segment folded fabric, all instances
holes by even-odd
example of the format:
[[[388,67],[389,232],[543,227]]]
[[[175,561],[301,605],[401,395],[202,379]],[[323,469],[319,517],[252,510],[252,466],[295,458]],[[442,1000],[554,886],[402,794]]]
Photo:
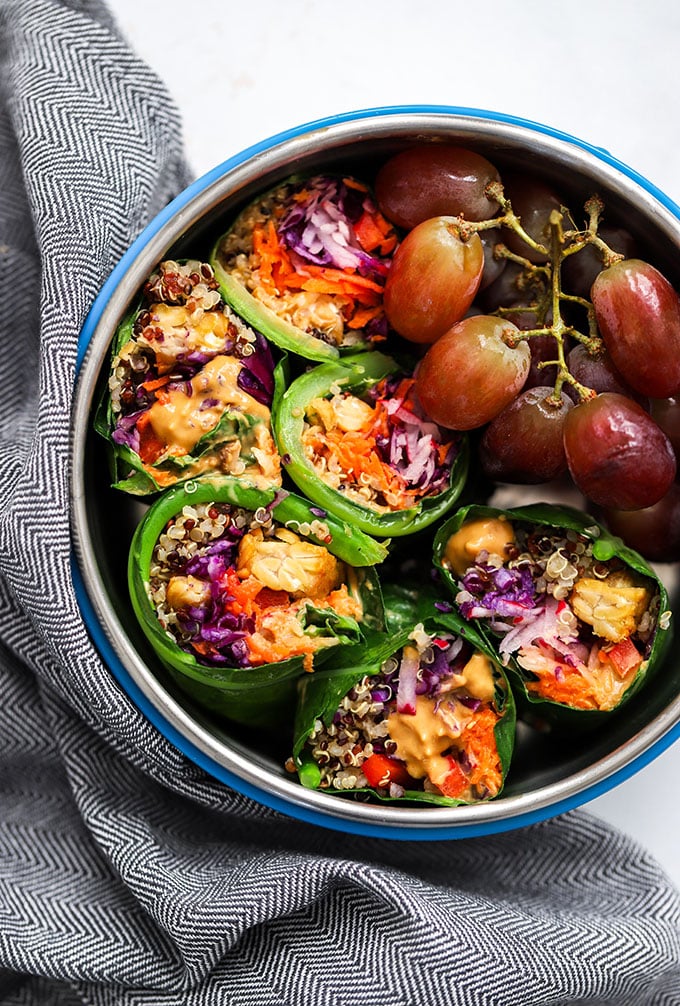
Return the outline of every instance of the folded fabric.
[[[68,503],[69,418],[78,333],[97,290],[139,230],[188,182],[177,112],[161,82],[127,47],[105,6],[95,0],[5,0],[0,9],[0,273],[5,306],[0,321],[0,473],[3,495],[0,517],[0,999],[1,1003],[99,1004],[361,1004],[518,1003],[668,1004],[680,1002],[680,909],[677,893],[644,850],[584,812],[504,835],[454,842],[400,843],[341,835],[292,821],[251,801],[208,776],[161,737],[117,685],[93,648],[77,606],[71,579]]]

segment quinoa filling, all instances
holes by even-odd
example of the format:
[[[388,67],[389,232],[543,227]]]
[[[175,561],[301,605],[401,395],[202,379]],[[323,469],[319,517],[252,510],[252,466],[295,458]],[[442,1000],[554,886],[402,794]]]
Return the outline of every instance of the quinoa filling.
[[[134,321],[130,338],[120,349],[113,362],[109,385],[114,422],[113,441],[137,454],[144,470],[163,488],[179,480],[211,472],[235,475],[247,474],[260,488],[281,484],[280,461],[271,432],[270,409],[274,387],[273,362],[267,342],[244,323],[221,299],[211,266],[194,260],[184,264],[165,260],[147,282],[143,292],[144,304]]]
[[[349,346],[380,341],[388,335],[382,303],[389,256],[397,245],[396,233],[377,208],[365,185],[354,179],[319,175],[302,182],[287,182],[245,209],[218,247],[218,258],[221,268],[241,284],[262,305],[293,326],[333,346]]]
[[[503,778],[494,730],[502,715],[499,709],[503,686],[487,658],[473,650],[469,643],[446,632],[428,635],[419,624],[411,634],[408,644],[384,662],[378,674],[363,676],[346,695],[328,725],[318,718],[306,745],[321,772],[320,788],[345,792],[370,789],[395,799],[410,791],[425,791],[468,802],[495,797],[501,789]]]
[[[200,663],[211,666],[250,667],[302,655],[305,669],[312,670],[312,655],[321,648],[337,645],[344,631],[354,642],[359,634],[358,624],[362,619],[362,605],[356,593],[353,571],[324,548],[303,539],[308,532],[328,541],[329,528],[319,520],[298,528],[301,535],[276,523],[269,506],[253,512],[225,503],[216,502],[185,507],[166,527],[154,550],[150,572],[150,597],[160,623],[174,641]]]
[[[414,506],[422,499],[445,491],[450,480],[451,469],[459,450],[459,438],[428,420],[415,397],[413,377],[388,377],[379,382],[361,397],[337,389],[329,397],[313,399],[306,408],[302,439],[305,455],[321,481],[354,502],[380,512],[398,511]]]
[[[457,606],[466,619],[482,621],[500,640],[499,653],[505,665],[513,656],[526,675],[525,684],[529,694],[580,709],[612,710],[618,704],[649,653],[657,626],[660,596],[653,581],[629,569],[616,557],[604,562],[593,557],[593,541],[577,532],[527,526],[500,518],[467,523],[447,541],[444,563],[458,578]]]

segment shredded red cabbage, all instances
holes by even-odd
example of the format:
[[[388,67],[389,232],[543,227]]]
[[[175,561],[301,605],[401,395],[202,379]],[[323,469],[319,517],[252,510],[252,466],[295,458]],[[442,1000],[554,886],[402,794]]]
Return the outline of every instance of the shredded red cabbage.
[[[587,663],[589,649],[587,645],[579,642],[577,638],[558,618],[564,606],[564,602],[546,594],[531,611],[505,634],[500,644],[499,651],[503,657],[538,642],[556,651],[565,664],[577,668],[579,663]]]
[[[181,648],[187,652],[195,655],[193,643],[200,642],[208,644],[200,658],[201,663],[218,666],[245,667],[251,666],[245,638],[254,630],[254,621],[243,613],[235,614],[225,609],[234,598],[228,593],[227,572],[236,565],[239,542],[247,530],[232,523],[224,531],[222,536],[192,558],[178,570],[181,574],[195,576],[209,582],[211,595],[209,603],[202,607],[194,606],[178,611],[177,617],[189,639],[178,641]]]
[[[121,411],[117,416],[112,438],[115,444],[126,446],[136,453],[140,451],[140,440],[136,425],[142,414],[153,406],[157,398],[156,391],[151,391],[141,386],[159,376],[155,361],[151,364],[145,355],[146,365],[144,369],[132,366],[120,393]],[[250,355],[240,357],[242,365],[237,380],[238,386],[260,403],[271,407],[274,391],[274,362],[269,342],[259,333],[255,333],[254,350]],[[230,351],[226,345],[213,352],[193,352],[179,355],[169,380],[162,390],[166,392],[180,391],[190,397],[193,391],[192,381],[207,362]],[[206,408],[219,404],[217,399],[206,399],[201,407]],[[233,340],[228,344],[233,351]]]
[[[481,559],[465,573],[461,581],[463,591],[471,596],[457,600],[463,617],[467,619],[500,617],[521,618],[536,607],[536,595],[534,583],[529,569],[525,567],[510,570],[496,567]]]
[[[427,417],[415,397],[411,395],[412,381],[395,375],[380,382],[368,393],[375,400],[381,399],[388,414],[389,436],[376,436],[376,447],[380,458],[403,477],[408,488],[422,490],[423,494],[433,495],[445,490],[450,478],[452,465],[459,450],[460,438],[441,428]],[[449,447],[442,461],[439,460],[439,447],[451,436]]]
[[[140,437],[137,429],[136,424],[145,409],[141,409],[126,415],[121,415],[112,434],[112,438],[115,443],[121,446],[126,446],[136,453],[138,453],[140,448]]]
[[[309,195],[304,201],[290,198],[285,212],[278,226],[279,237],[288,249],[305,261],[317,265],[356,270],[362,275],[380,282],[387,276],[388,261],[364,251],[357,238],[353,225],[365,210],[370,213],[376,213],[376,206],[368,194],[349,187],[341,179],[320,175],[305,182],[303,188]]]
[[[399,713],[415,714],[417,697],[437,698],[446,691],[445,684],[452,676],[461,672],[471,655],[471,648],[461,637],[433,638],[431,645],[423,653],[416,655],[411,651],[406,657],[403,650],[390,662],[392,669],[382,671],[370,679],[372,702],[388,706],[395,706]],[[418,652],[408,643],[408,650]]]
[[[459,638],[454,640],[451,644],[443,649],[433,645],[433,658],[431,663],[422,662],[420,669],[415,693],[433,697],[439,694],[441,683],[454,674],[459,672],[468,658],[463,656],[463,640]]]
[[[255,350],[251,355],[242,358],[242,368],[237,379],[238,386],[261,404],[271,408],[274,391],[274,362],[270,345],[260,333],[256,333]]]

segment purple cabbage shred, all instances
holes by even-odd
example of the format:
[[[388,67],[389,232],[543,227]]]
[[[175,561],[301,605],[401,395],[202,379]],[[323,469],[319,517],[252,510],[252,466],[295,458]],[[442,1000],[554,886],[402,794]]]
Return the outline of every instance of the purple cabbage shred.
[[[309,196],[305,201],[291,200],[278,226],[279,237],[287,247],[305,261],[315,265],[357,270],[360,274],[379,282],[385,279],[389,266],[388,261],[363,250],[357,238],[352,224],[360,218],[364,210],[375,213],[375,205],[369,195],[347,186],[341,179],[317,175],[303,185]]]
[[[450,479],[451,469],[459,450],[459,438],[452,440],[443,459],[439,460],[439,448],[443,441],[442,429],[425,417],[417,402],[406,404],[405,399],[399,395],[400,377],[381,382],[372,389],[370,395],[376,401],[382,396],[389,418],[389,436],[378,435],[375,440],[378,456],[402,477],[408,488],[421,490],[423,494],[435,495],[446,490]]]
[[[522,617],[535,606],[535,587],[529,568],[523,567],[514,569],[498,568],[485,561],[478,561],[462,578],[460,582],[463,590],[471,595],[470,599],[459,600],[458,604],[462,614],[467,619],[496,616],[513,618]]]
[[[269,344],[260,333],[256,333],[255,352],[242,359],[242,367],[237,380],[238,386],[262,404],[270,408],[274,393],[274,362]]]

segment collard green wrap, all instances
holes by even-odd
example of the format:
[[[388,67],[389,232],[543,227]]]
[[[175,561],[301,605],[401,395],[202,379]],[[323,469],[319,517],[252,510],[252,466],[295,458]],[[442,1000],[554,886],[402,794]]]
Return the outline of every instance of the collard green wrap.
[[[334,647],[360,643],[367,632],[383,630],[384,622],[380,586],[373,566],[383,560],[386,550],[374,540],[330,518],[319,523],[306,501],[294,495],[256,489],[242,480],[222,479],[194,481],[168,491],[151,507],[136,529],[129,554],[128,575],[131,600],[137,619],[156,656],[186,693],[211,712],[250,726],[278,728],[288,711],[292,718],[296,679],[329,657]],[[178,564],[180,589],[193,592],[183,610],[192,618],[191,629],[196,635],[198,650],[188,643],[182,649],[176,634],[160,625],[157,605],[152,599],[152,571],[158,563],[157,543],[169,527],[181,523],[190,540],[194,523],[198,534],[205,518],[197,508],[209,504],[208,513],[217,514],[218,505],[234,519],[233,539],[241,544],[249,529],[255,527],[254,540],[262,539],[261,527],[285,536],[282,547],[291,539],[316,545],[314,560],[329,554],[340,560],[345,578],[348,613],[325,604],[304,603],[298,614],[305,638],[324,641],[323,647],[307,655],[300,654],[269,662],[252,660],[244,638],[254,633],[253,615],[240,593],[241,581],[232,569],[233,559],[219,559],[233,554],[226,536],[210,538],[214,548],[196,552],[199,568]],[[213,599],[225,589],[229,600],[243,601],[242,618],[235,621],[231,615],[209,623],[197,608],[211,590]],[[288,583],[290,598],[282,589],[264,588],[268,596],[264,606],[292,604],[295,584]],[[253,516],[253,522],[237,532],[236,524],[245,514]],[[230,648],[218,650],[216,640],[228,639]],[[243,573],[245,586],[253,580],[248,569]],[[171,591],[169,578],[161,597]],[[186,526],[188,512],[192,523]],[[304,589],[296,594],[304,598]]]
[[[277,443],[288,475],[313,502],[369,534],[383,537],[411,534],[428,526],[453,507],[464,486],[468,467],[468,438],[441,429],[422,415],[412,397],[412,381],[391,357],[375,352],[346,357],[340,361],[318,365],[292,382],[281,398],[274,425]],[[314,451],[315,429],[322,463],[329,469],[324,450],[339,469],[324,472],[309,451]],[[362,501],[362,492],[374,496],[375,505]],[[352,466],[349,471],[342,467],[344,458]],[[338,455],[331,453],[336,440]]]
[[[332,662],[317,673],[302,680],[299,685],[299,698],[294,730],[293,760],[302,784],[310,788],[319,788],[322,783],[322,774],[310,743],[320,722],[326,730],[335,723],[353,694],[352,690],[366,678],[376,683],[391,660],[425,633],[434,636],[443,633],[462,640],[468,654],[477,654],[488,659],[493,670],[493,706],[498,716],[492,731],[495,748],[493,755],[498,765],[500,786],[494,796],[500,793],[510,766],[514,744],[516,717],[514,699],[503,670],[489,645],[455,612],[446,613],[437,609],[429,596],[420,600],[409,598],[407,591],[391,593],[388,589],[385,604],[389,635],[375,634],[363,647],[349,647],[333,655]],[[398,789],[365,785],[350,789],[329,787],[323,789],[329,794],[346,796],[356,794],[388,801],[398,800],[435,805],[454,806],[472,801],[421,788],[413,779],[402,778],[405,767],[397,765]],[[364,760],[363,752],[350,764],[357,765],[356,771],[368,771],[368,759]],[[391,679],[402,702],[397,676]],[[436,701],[447,703],[447,693],[443,691]],[[399,761],[399,749],[391,756]],[[372,753],[373,760],[385,757]]]
[[[215,244],[210,259],[223,296],[235,311],[280,348],[313,361],[335,360],[340,354],[369,348],[388,333],[382,306],[383,290],[390,257],[397,240],[393,227],[383,218],[366,186],[355,178],[321,175],[305,177],[292,176],[248,205]]]
[[[669,647],[672,633],[671,614],[667,592],[655,570],[639,555],[587,514],[569,507],[537,504],[505,510],[476,505],[463,507],[439,528],[434,540],[434,561],[459,611],[467,617],[507,667],[523,709],[561,726],[585,729],[598,725],[632,698],[656,673]],[[476,567],[471,558],[468,574],[452,571],[451,562],[460,562],[460,545],[452,545],[461,528],[489,520],[495,526],[533,530],[532,555],[543,553],[553,562],[543,561],[541,593],[536,592],[537,569],[515,555],[513,582],[503,566],[498,573],[483,553]],[[563,684],[584,669],[616,683],[616,691],[602,703],[584,707],[584,699],[565,699],[570,689]],[[554,674],[541,679],[545,667],[531,662],[544,659],[549,653]],[[544,585],[547,579],[559,588],[551,598]]]
[[[266,339],[244,323],[222,299],[208,263],[163,261],[147,282],[139,298],[118,327],[112,346],[110,372],[95,416],[95,428],[109,443],[113,487],[135,495],[148,495],[195,477],[214,474],[244,475],[261,488],[281,485],[280,462],[271,431],[271,415],[283,390],[285,360],[275,363]]]

